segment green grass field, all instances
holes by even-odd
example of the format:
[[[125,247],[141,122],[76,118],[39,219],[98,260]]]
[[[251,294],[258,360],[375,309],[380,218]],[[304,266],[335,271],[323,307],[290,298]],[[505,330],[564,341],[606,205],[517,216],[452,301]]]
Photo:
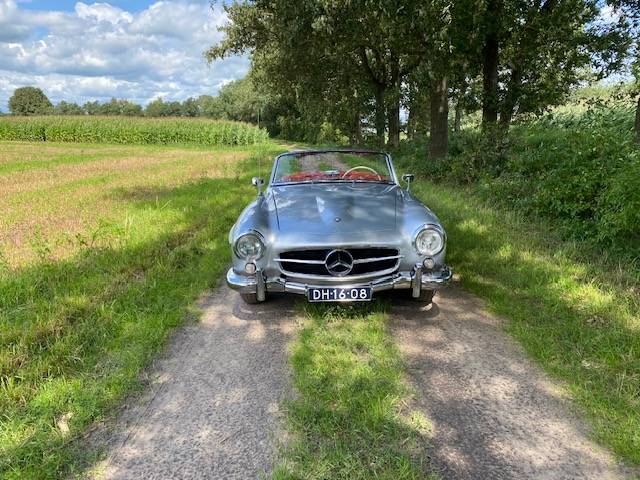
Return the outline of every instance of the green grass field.
[[[258,158],[266,165],[283,146],[204,148],[0,142],[0,236],[1,258],[0,279],[0,479],[61,478],[84,459],[82,437],[88,427],[112,413],[126,394],[139,385],[138,375],[175,327],[187,318],[197,297],[218,283],[229,258],[227,233],[242,208],[256,194],[249,180],[257,171]]]

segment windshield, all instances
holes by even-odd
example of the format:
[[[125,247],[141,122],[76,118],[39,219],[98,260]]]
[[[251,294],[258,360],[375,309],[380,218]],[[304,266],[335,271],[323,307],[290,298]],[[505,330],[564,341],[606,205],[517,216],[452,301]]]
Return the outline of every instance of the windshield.
[[[385,154],[372,152],[295,152],[283,155],[279,157],[273,179],[276,184],[286,183],[319,182],[363,182],[392,183],[392,177]]]

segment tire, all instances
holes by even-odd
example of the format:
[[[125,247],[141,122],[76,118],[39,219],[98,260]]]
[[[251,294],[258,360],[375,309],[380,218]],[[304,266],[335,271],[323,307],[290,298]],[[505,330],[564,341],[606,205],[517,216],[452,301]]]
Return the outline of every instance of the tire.
[[[421,290],[420,292],[420,296],[417,298],[412,297],[415,301],[420,302],[426,305],[428,305],[432,303],[435,292],[434,290]]]
[[[243,301],[247,304],[255,304],[262,303],[257,299],[257,294],[253,293],[247,294],[243,294],[241,293],[240,295]]]

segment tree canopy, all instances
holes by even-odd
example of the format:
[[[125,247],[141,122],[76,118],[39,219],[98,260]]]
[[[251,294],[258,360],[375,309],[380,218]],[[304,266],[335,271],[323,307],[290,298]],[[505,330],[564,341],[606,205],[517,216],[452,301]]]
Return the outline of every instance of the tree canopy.
[[[10,112],[15,115],[39,115],[51,113],[53,106],[48,98],[41,89],[35,87],[27,86],[25,87],[21,87],[16,89],[10,98],[8,103]]]
[[[400,114],[403,107],[408,112],[406,131],[409,136],[428,129],[431,139],[431,155],[441,156],[447,153],[449,102],[455,101],[457,116],[470,109],[481,107],[484,126],[489,128],[499,121],[504,131],[518,115],[539,113],[563,101],[573,87],[588,79],[601,77],[620,68],[629,49],[631,38],[627,22],[623,17],[607,21],[601,17],[602,2],[595,0],[440,0],[415,1],[381,0],[301,0],[293,4],[284,0],[237,0],[224,6],[230,21],[223,29],[225,38],[207,50],[204,55],[209,61],[240,53],[251,53],[252,78],[258,78],[262,94],[275,103],[291,106],[287,115],[280,115],[278,122],[307,124],[307,134],[327,122],[357,143],[365,135],[374,134],[380,146],[386,139],[391,146],[397,146],[402,128]],[[617,0],[621,7],[630,0]]]

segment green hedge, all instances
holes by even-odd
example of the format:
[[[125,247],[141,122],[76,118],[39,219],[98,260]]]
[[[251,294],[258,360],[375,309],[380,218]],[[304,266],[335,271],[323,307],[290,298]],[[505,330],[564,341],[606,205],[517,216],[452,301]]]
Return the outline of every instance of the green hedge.
[[[201,119],[166,118],[162,119],[134,118],[121,117],[63,116],[19,117],[7,116],[0,118],[0,140],[43,141],[97,143],[134,144],[189,144],[212,145],[251,145],[265,142],[268,138],[267,131],[247,123]]]
[[[452,136],[449,158],[436,161],[427,160],[426,144],[406,145],[399,155],[407,167],[436,180],[475,185],[485,196],[523,212],[550,218],[565,236],[576,239],[593,241],[633,255],[640,254],[640,148],[634,141],[632,128],[634,115],[633,105],[629,103],[589,107],[566,107],[552,115],[514,125],[507,136],[494,143],[478,129],[468,129]]]

